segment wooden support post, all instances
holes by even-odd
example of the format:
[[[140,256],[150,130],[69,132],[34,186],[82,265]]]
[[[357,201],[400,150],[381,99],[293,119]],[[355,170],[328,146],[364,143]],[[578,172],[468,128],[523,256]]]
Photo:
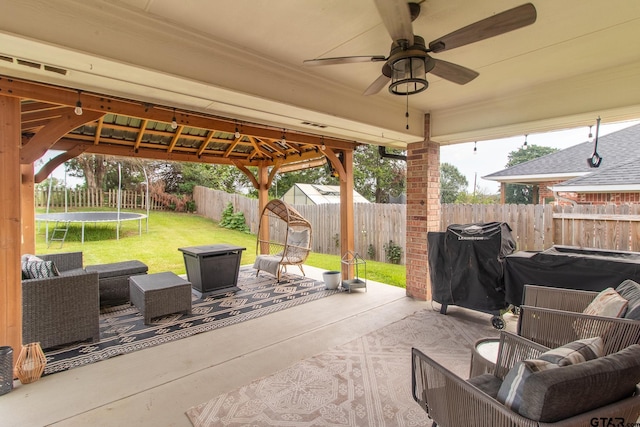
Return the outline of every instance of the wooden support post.
[[[340,173],[340,219],[341,241],[341,256],[345,256],[349,251],[353,251],[355,246],[354,231],[354,217],[353,194],[354,189],[353,174],[353,150],[345,150],[343,153],[343,160],[342,165],[344,169],[344,174]],[[342,264],[342,279],[348,279],[353,278],[353,272],[354,266]]]
[[[0,345],[8,345],[13,348],[14,364],[22,344],[22,303],[20,257],[21,245],[20,160],[21,108],[19,98],[0,96],[0,183],[0,231],[0,297]]]
[[[21,254],[35,254],[35,212],[34,169],[33,164],[23,164],[20,166],[21,174],[21,187],[20,191],[21,209],[21,226],[22,224]]]
[[[258,183],[258,196],[259,214],[261,215],[269,200],[268,192],[269,186],[269,179],[268,168],[264,165],[260,165],[258,168],[258,175],[257,179]],[[269,228],[268,219],[260,217],[261,223],[259,227],[260,231],[259,239],[264,242],[269,242]],[[268,254],[269,250],[268,243],[265,243],[260,246],[260,254]]]

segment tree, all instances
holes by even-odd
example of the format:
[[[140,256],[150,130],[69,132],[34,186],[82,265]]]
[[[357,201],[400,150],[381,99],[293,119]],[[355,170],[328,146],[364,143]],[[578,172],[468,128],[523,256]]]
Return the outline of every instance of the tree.
[[[104,182],[104,178],[106,174],[107,164],[106,156],[98,154],[83,154],[69,161],[66,164],[70,176],[72,176],[85,179],[85,184],[87,188],[92,188],[107,189]]]
[[[406,163],[404,160],[381,157],[376,146],[366,144],[358,147],[354,152],[354,186],[355,190],[364,196],[368,201],[379,203],[388,203],[391,196],[396,197],[403,193],[406,187]]]
[[[473,193],[469,193],[466,191],[461,192],[456,198],[455,203],[472,204],[494,204],[499,203],[499,194],[491,194],[485,189],[481,188],[477,188]]]
[[[559,151],[555,148],[535,145],[531,145],[527,148],[520,148],[509,153],[506,166],[507,168]],[[534,191],[533,185],[515,184],[511,184],[507,183],[505,187],[505,202],[509,204],[532,204]]]
[[[98,188],[104,190],[110,190],[117,189],[120,181],[122,189],[136,189],[145,179],[143,168],[149,169],[150,162],[140,159],[109,156],[97,154],[83,154],[67,162],[66,166],[70,176],[85,179],[85,186],[88,188]],[[122,172],[120,177],[119,170],[119,166]]]
[[[468,185],[468,182],[465,176],[453,165],[445,162],[440,165],[440,184],[441,198],[440,196],[441,203],[455,203],[459,196],[465,192]]]
[[[274,181],[269,191],[270,197],[277,198],[281,197],[296,183],[328,185],[338,185],[339,181],[337,177],[332,176],[327,165],[323,167],[309,168],[293,172],[290,172],[282,174],[278,173],[274,179]]]

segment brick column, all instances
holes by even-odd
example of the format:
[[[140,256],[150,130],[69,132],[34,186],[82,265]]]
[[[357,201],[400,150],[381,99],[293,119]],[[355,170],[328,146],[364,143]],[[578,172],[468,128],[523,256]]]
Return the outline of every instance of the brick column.
[[[407,194],[406,217],[406,295],[422,300],[429,300],[431,296],[431,287],[429,275],[427,245],[427,231],[439,231],[441,210],[440,205],[440,163],[439,159],[440,145],[429,140],[430,116],[425,115],[425,141],[409,144],[407,151]]]

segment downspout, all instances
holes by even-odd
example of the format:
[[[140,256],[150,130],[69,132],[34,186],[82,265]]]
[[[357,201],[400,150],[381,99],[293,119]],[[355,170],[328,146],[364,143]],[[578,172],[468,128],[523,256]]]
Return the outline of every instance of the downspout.
[[[379,146],[378,149],[379,154],[381,158],[391,158],[393,159],[406,161],[408,156],[404,155],[395,154],[387,153],[386,151],[386,147],[382,146]]]

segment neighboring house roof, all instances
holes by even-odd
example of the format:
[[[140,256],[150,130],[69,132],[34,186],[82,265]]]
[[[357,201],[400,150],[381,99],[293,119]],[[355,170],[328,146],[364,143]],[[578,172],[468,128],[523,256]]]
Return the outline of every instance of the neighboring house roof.
[[[295,191],[295,187],[296,187],[315,204],[336,203],[340,203],[340,186],[330,185],[302,184],[297,182],[283,197],[283,200],[290,192]],[[369,203],[369,201],[360,194],[354,190],[353,195],[353,203]]]
[[[592,156],[594,145],[592,141],[587,141],[560,151],[484,176],[483,179],[505,182],[513,182],[524,183],[528,182],[565,181],[551,188],[556,191],[591,192],[631,191],[640,191],[640,168],[638,164],[640,160],[640,125],[635,125],[599,138],[597,152],[603,159],[600,168],[590,168],[586,160]]]

